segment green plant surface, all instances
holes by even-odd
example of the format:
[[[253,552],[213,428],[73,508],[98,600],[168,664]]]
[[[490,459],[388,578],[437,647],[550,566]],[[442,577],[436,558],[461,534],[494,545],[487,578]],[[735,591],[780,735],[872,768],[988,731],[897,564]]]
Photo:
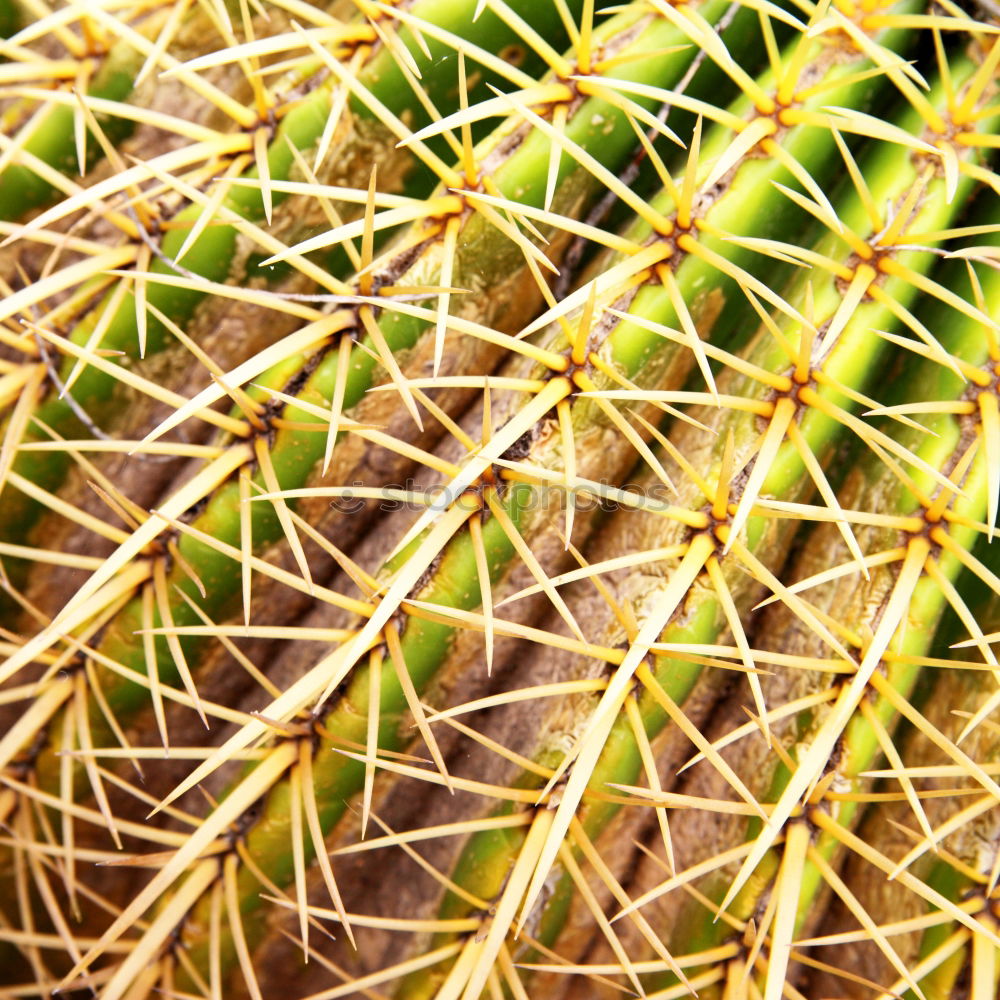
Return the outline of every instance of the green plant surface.
[[[64,77],[70,67],[73,88],[87,91],[82,102],[103,119],[100,123],[113,146],[120,142],[140,123],[166,124],[141,107],[126,103],[157,65],[187,85],[193,97],[227,118],[226,127],[246,130],[246,149],[258,152],[250,140],[269,117],[280,120],[294,108],[325,130],[338,83],[311,48],[318,40],[328,44],[358,76],[358,82],[396,116],[412,107],[414,96],[410,81],[415,73],[432,105],[446,112],[456,99],[453,38],[461,37],[468,58],[484,53],[489,64],[482,84],[512,77],[516,63],[523,62],[522,80],[543,64],[529,43],[515,53],[507,50],[522,40],[519,33],[491,11],[473,20],[474,4],[424,1],[408,12],[412,25],[427,21],[435,29],[424,46],[416,46],[411,29],[386,24],[374,5],[359,4],[354,18],[343,22],[320,7],[310,12],[313,24],[296,28],[285,18],[283,36],[264,53],[253,51],[255,29],[246,8],[234,3],[230,12],[221,3],[208,13],[187,3],[154,6],[147,16],[118,21],[99,11],[80,15],[75,26],[57,14],[28,25],[11,38],[22,71],[10,73],[9,95],[21,98],[22,106],[9,109],[4,130],[15,131],[17,118],[27,119],[27,131],[14,137],[19,154],[0,171],[0,219],[12,220],[49,201],[56,192],[74,193],[57,175],[87,174],[106,153],[94,134],[85,139],[75,122],[80,116],[79,102],[71,88],[54,92],[24,86],[24,82]],[[513,0],[509,10],[558,49],[565,41],[563,25],[554,7]],[[201,76],[201,72],[237,64],[242,58],[247,104]],[[259,74],[262,53],[268,56],[305,49],[295,70],[285,72],[274,89]],[[31,62],[31,51],[23,46],[53,33],[68,49],[69,60]],[[355,92],[349,99],[350,113],[377,124],[378,117]],[[405,67],[396,60],[400,45],[412,51]],[[174,42],[188,56],[182,63],[170,53]],[[506,51],[506,66],[497,77],[497,53]],[[566,11],[577,14],[582,0],[571,0]],[[300,148],[312,148],[321,140],[318,134]],[[416,122],[427,116],[425,108],[417,105]],[[294,93],[302,88],[310,92],[304,101]],[[271,213],[262,203],[257,216]],[[106,39],[106,52],[96,49]],[[183,122],[174,123],[183,135]],[[322,135],[326,146],[332,134]]]
[[[282,106],[277,95],[259,96],[279,121],[272,139],[270,125],[202,140],[201,156],[174,155],[134,168],[133,184],[145,177],[162,180],[194,202],[165,215],[117,219],[132,240],[111,258],[92,257],[93,270],[80,261],[71,282],[83,283],[69,317],[85,314],[68,335],[78,345],[145,359],[171,346],[178,365],[187,353],[169,333],[170,321],[186,328],[215,283],[240,284],[253,278],[254,255],[240,248],[240,238],[252,240],[264,255],[275,252],[282,244],[259,228],[292,193],[282,183],[304,169],[302,155],[310,154],[313,169],[345,190],[331,194],[347,198],[347,210],[365,197],[373,158],[382,162],[382,190],[391,197],[418,164],[424,177],[438,173],[446,183],[455,183],[460,176],[423,144],[415,156],[395,154],[392,148],[399,136],[398,118],[414,88],[435,87],[431,66],[446,79],[436,95],[440,114],[459,104],[454,61],[444,58],[448,43],[438,41],[409,68],[411,84],[387,78],[375,28],[364,21],[342,31],[358,81],[349,95],[338,93],[339,78],[319,59],[326,76],[301,99],[294,88]],[[41,423],[63,437],[76,438],[106,424],[123,403],[115,368],[83,368],[79,358],[67,360],[59,375],[68,392],[53,393],[36,414]],[[412,21],[451,31],[462,25],[472,72],[476,56],[490,63],[491,50],[477,47],[479,42],[501,48],[517,36],[495,15],[471,21],[473,3],[462,6],[425,3],[409,13]],[[75,193],[31,222],[27,232],[37,232],[122,188],[121,174]],[[66,454],[19,455],[14,470],[48,492],[57,489],[73,464]],[[1,516],[9,537],[30,530],[45,505],[17,490],[7,490]],[[24,301],[12,301],[4,314],[44,304],[46,295],[67,286],[65,268],[19,293]],[[352,291],[318,264],[298,262],[306,285],[291,290],[346,294]],[[206,157],[213,172],[227,175],[212,192],[203,194],[174,174],[182,166],[195,164]],[[65,118],[38,130],[53,146],[73,135],[74,108],[61,106],[51,112]],[[111,54],[101,70],[120,84],[140,69],[120,54]],[[273,302],[277,330],[285,316],[316,316],[300,304],[262,296],[262,303]],[[31,342],[21,378],[32,393],[41,371],[38,346]],[[140,236],[140,224],[166,231],[154,259]],[[93,277],[109,267],[136,271],[107,291],[107,279]],[[536,6],[537,28],[551,36],[559,19],[546,7],[548,22]],[[245,170],[251,178],[265,176],[268,184],[240,186],[232,179]],[[133,61],[145,54],[131,34],[122,47]],[[30,425],[24,428],[27,441],[47,440],[51,433]],[[405,25],[397,37],[379,28],[396,46],[414,43]],[[285,217],[303,217],[302,202],[293,195]],[[532,78],[510,67],[508,78],[523,87]],[[105,128],[104,151],[118,138]],[[24,202],[24,193],[11,192],[15,205]],[[124,93],[94,95],[120,100]]]
[[[487,897],[491,894],[485,890],[488,885],[498,886],[509,862],[504,859],[514,856],[519,845],[519,833],[515,831],[504,838],[506,851],[492,854],[487,864],[486,856],[480,855],[474,846],[471,850],[469,865],[477,871],[477,877],[480,881],[471,886],[465,886],[476,894],[477,889],[482,890],[477,894]],[[833,380],[844,371],[858,370],[857,360],[859,353],[864,357],[864,352],[847,336],[843,349],[837,355],[838,360],[831,363],[829,374]],[[913,181],[900,171],[898,163],[884,165],[882,170],[869,171],[874,175],[884,177],[888,182],[898,185],[897,191],[907,191]],[[810,429],[810,434],[815,438],[817,446],[823,441],[823,431],[829,432],[830,423],[836,423],[827,417],[818,419],[814,416],[811,422],[819,427],[819,431]],[[867,336],[867,330],[865,324],[873,322],[872,316],[859,317],[857,330]],[[943,221],[926,215],[921,221],[923,225],[928,225],[932,228]],[[832,314],[840,300],[834,292],[831,296],[830,310]],[[785,470],[789,482],[795,482],[801,478],[801,469],[797,474],[790,474]],[[896,150],[896,159],[905,161],[908,155],[905,150]],[[868,354],[877,353],[877,344],[868,344]],[[496,838],[486,833],[483,839],[496,845]],[[855,212],[858,217],[864,216],[859,202],[855,207]],[[443,919],[449,919],[456,915],[446,910],[442,915]],[[659,708],[655,707],[653,711],[661,716],[659,726],[664,720]],[[600,815],[601,811],[600,807],[592,807],[591,811]],[[635,755],[633,751],[631,767],[635,767]],[[938,205],[938,201],[931,199],[931,204]],[[772,489],[765,489],[765,493],[772,493]],[[831,278],[830,287],[836,288]],[[925,257],[924,264],[928,263],[930,258]],[[886,318],[883,314],[881,322],[885,322]],[[684,689],[682,684],[677,693]],[[901,290],[893,289],[897,294]],[[861,337],[862,344],[865,337]]]
[[[415,657],[419,658],[420,662],[430,662],[427,658],[432,654],[433,650],[428,648],[419,626],[413,644],[405,643],[401,646],[405,660],[409,666],[411,675],[414,679],[414,688],[417,692],[421,691],[426,683],[424,670],[419,670],[411,663],[411,659]],[[281,856],[281,851],[274,856],[275,846],[255,854],[255,848],[251,845],[250,850],[258,864],[262,867],[264,872],[278,884],[283,884],[283,880],[278,877],[278,863],[285,865],[285,879],[289,878],[290,870],[288,866],[290,860],[287,855]],[[213,592],[218,593],[224,590],[218,578],[207,573],[203,565],[189,555],[187,560],[199,570],[199,575],[206,581],[208,586]],[[283,851],[283,842],[280,837],[276,838],[267,830],[266,821],[264,827],[258,838],[251,834],[248,841],[252,845],[258,843],[280,845]],[[470,583],[475,584],[478,567],[470,554],[466,545],[466,556],[464,562],[464,577],[471,578]],[[282,818],[287,817],[287,809],[284,804],[284,793],[276,790],[273,794],[274,809]],[[799,147],[792,143],[792,148],[797,151],[810,145],[814,149],[819,143],[808,143],[801,133],[796,133],[799,137]],[[455,588],[453,583],[452,592],[462,596],[470,593],[469,584]],[[245,874],[245,884],[252,889],[256,884],[256,877],[252,872]],[[179,612],[171,612],[176,624],[182,633],[184,629],[178,615],[183,612],[183,605]],[[319,762],[314,762],[316,780],[324,781],[322,775],[326,773],[325,768],[319,771]],[[363,718],[364,714],[355,705],[349,710],[355,717]],[[219,528],[215,527],[205,533],[219,538]],[[332,755],[330,766],[335,768],[341,758]],[[120,662],[127,661],[127,657],[116,650],[118,654],[115,658]],[[714,156],[714,151],[710,143],[706,152],[709,157]],[[115,648],[104,644],[103,651],[107,654]],[[231,503],[224,493],[220,499],[221,503]],[[141,621],[138,610],[133,616],[139,625]],[[359,768],[350,768],[350,772],[356,775],[360,774]],[[387,671],[391,662],[386,664],[386,677],[392,678],[392,674]],[[272,452],[272,457],[280,454],[279,448],[275,448]],[[669,301],[668,296],[662,292],[661,299]],[[847,70],[838,67],[838,72],[846,74]],[[508,560],[513,553],[508,545]],[[352,400],[345,396],[345,402],[349,405]],[[525,184],[521,189],[525,191],[531,190]],[[385,743],[380,740],[378,745],[384,747]],[[259,537],[258,530],[254,530],[255,537]],[[322,368],[317,371],[317,376],[322,374]],[[240,898],[246,898],[246,889]],[[203,517],[210,518],[211,514],[207,513]],[[444,652],[445,647],[442,645],[440,652]],[[740,194],[738,186],[735,191]],[[232,496],[231,489],[228,497]],[[351,787],[346,784],[342,787]],[[900,176],[905,179],[905,174]],[[287,378],[286,374],[281,378]],[[205,527],[199,530],[205,531]],[[210,504],[209,510],[213,509]],[[459,608],[463,607],[460,602]],[[276,469],[280,467],[276,464]],[[391,679],[388,683],[392,684]],[[393,745],[392,741],[389,746]]]
[[[909,700],[920,709],[918,724],[907,726],[899,742],[899,758],[892,766],[871,771],[865,777],[882,779],[879,788],[888,815],[880,817],[874,804],[867,807],[858,835],[869,848],[869,855],[853,854],[845,867],[844,881],[866,912],[876,920],[925,996],[949,996],[963,989],[972,997],[993,995],[997,987],[997,954],[988,937],[996,932],[995,878],[987,847],[997,836],[994,811],[981,786],[954,757],[956,747],[990,774],[997,772],[997,729],[984,715],[981,724],[969,727],[995,695],[990,659],[980,658],[958,615],[949,609],[949,622],[940,628],[918,695]],[[907,984],[859,931],[842,905],[828,914],[815,937],[802,942],[818,948],[817,956],[836,966],[852,968],[886,991],[903,993]],[[962,596],[988,639],[995,638],[1000,603],[992,587],[998,567],[995,547],[983,542],[974,551],[987,573],[971,574]],[[944,907],[920,895],[898,878],[874,880],[868,875],[873,865],[889,872],[907,871],[949,903]],[[982,925],[983,932],[955,919],[953,905]],[[924,815],[918,819],[907,799],[918,799]],[[828,986],[818,973],[817,989]]]
[[[995,585],[995,577],[966,551],[984,533],[991,500],[990,466],[995,462],[976,399],[967,392],[968,380],[986,387],[995,362],[995,343],[979,321],[928,310],[923,317],[929,328],[941,330],[942,344],[962,371],[962,379],[937,358],[916,358],[899,373],[892,413],[920,418],[924,426],[895,428],[894,439],[963,487],[959,497],[922,471],[887,470],[877,453],[855,463],[838,495],[843,509],[879,516],[855,532],[866,556],[869,578],[858,580],[862,563],[853,559],[834,524],[819,526],[794,572],[798,594],[824,585],[810,605],[829,622],[831,609],[854,608],[855,618],[841,612],[836,619],[841,639],[857,647],[858,660],[880,658],[867,695],[839,735],[836,762],[802,806],[801,827],[810,833],[792,844],[786,833],[783,850],[775,848],[728,910],[733,918],[770,921],[770,938],[764,958],[786,948],[815,915],[814,901],[822,886],[842,896],[830,865],[850,834],[867,787],[861,776],[881,753],[892,754],[891,732],[900,718],[915,718],[909,702],[942,612],[950,605],[974,637],[979,628],[953,584],[966,565]],[[817,708],[790,716],[772,736],[772,749],[783,744],[781,759],[768,766],[758,753],[727,756],[759,802],[779,802],[795,770],[809,765],[795,756],[822,742],[850,685],[823,672],[806,681],[794,675],[770,682],[763,691],[769,706],[824,695]],[[758,643],[776,652],[818,658],[828,654],[829,646],[821,637],[794,627],[789,609],[777,605],[757,630]],[[709,949],[731,933],[702,902],[688,901],[671,920],[677,930],[671,944],[682,953]],[[717,904],[732,885],[732,873],[713,875],[700,886]],[[1000,285],[991,271],[982,284],[984,312],[994,316]],[[952,759],[989,786],[992,782],[956,744],[951,745]],[[706,775],[684,786],[683,794],[707,796],[718,779]],[[890,625],[877,626],[892,614],[906,617],[907,627],[894,637]],[[941,278],[957,289],[968,275],[953,267]],[[923,830],[928,828],[911,785],[906,806],[917,810]],[[649,899],[684,882],[681,874],[645,896]],[[906,976],[906,965],[879,941],[898,974]],[[720,859],[734,846],[722,838],[712,840]],[[739,954],[727,975],[743,975]],[[756,819],[746,829],[751,838],[760,833]],[[783,917],[786,944],[776,938]],[[837,553],[844,561],[838,569],[829,569]],[[991,396],[984,393],[982,406],[988,411]],[[759,923],[756,933],[763,936],[768,929]],[[765,908],[768,888],[773,902]]]
[[[73,186],[60,178],[90,171],[103,153],[94,136],[81,143],[73,121],[81,115],[71,106],[52,102],[39,108],[36,101],[23,96],[19,104],[7,108],[3,116],[3,134],[13,133],[11,144],[5,148],[5,161],[0,172],[0,220],[13,221],[49,201],[57,191],[70,192]],[[84,87],[89,98],[111,104],[120,103],[132,92],[134,78],[142,66],[142,57],[128,45],[114,46],[88,67],[82,58],[84,49],[76,45],[71,59],[31,61],[31,52],[20,46],[22,32],[18,32],[9,44],[19,46],[21,59],[12,62],[6,67],[7,94],[17,94],[27,85],[34,83],[39,91],[45,92],[44,83],[57,83],[69,74],[75,88]],[[103,122],[105,133],[113,144],[122,141],[132,126],[126,119]],[[148,18],[142,29],[155,36],[170,14]],[[77,36],[67,31],[63,37],[75,42]]]
[[[0,173],[0,219],[13,222],[60,196],[79,194],[80,184],[104,160],[108,147],[100,142],[102,132],[113,146],[127,139],[140,124],[195,141],[221,137],[227,125],[217,130],[198,121],[219,114],[231,127],[252,128],[258,121],[257,111],[221,86],[181,69],[180,116],[155,106],[159,96],[148,83],[154,69],[172,70],[181,65],[172,47],[192,57],[236,42],[229,14],[220,5],[209,13],[187,3],[135,5],[124,17],[115,17],[100,8],[48,11],[37,5],[34,14],[6,43],[11,60],[3,79],[3,132],[10,135]],[[316,10],[319,23],[334,24],[333,19]],[[258,85],[255,96],[268,100]],[[87,116],[96,118],[96,128]]]
[[[373,338],[380,328],[362,323],[361,330],[369,330],[364,347],[352,349],[346,366],[342,354],[352,346],[346,336],[338,349],[318,354],[285,349],[281,365],[268,371],[266,360],[253,360],[253,372],[264,399],[288,383],[305,382],[298,396],[302,410],[292,401],[282,418],[292,424],[298,417],[316,417],[315,409],[327,407],[338,394],[343,411],[355,406],[370,383],[382,350]],[[210,546],[198,545],[190,536],[179,543],[184,562],[178,561],[173,579],[190,589],[193,584],[188,570],[193,569],[204,586],[210,588],[216,605],[209,611],[210,617],[239,594],[240,564]],[[327,449],[331,435],[281,430],[280,422],[268,456],[278,484],[293,488],[303,482]],[[239,485],[232,480],[209,501],[193,528],[211,536],[218,543],[240,544],[243,526],[235,500]],[[477,262],[500,256],[495,271],[480,280],[499,281],[501,268],[508,265],[510,254],[504,251],[505,234],[473,215],[460,232],[466,243],[461,252]],[[408,349],[426,329],[423,313],[391,312],[392,298],[379,325],[389,349]],[[290,339],[307,347],[344,329],[351,333],[360,323],[347,307],[328,315],[316,313],[311,327]],[[127,665],[144,656],[143,641],[132,636],[132,619],[141,617],[140,602],[133,603],[125,624],[110,629],[119,639],[106,649],[115,661]],[[250,533],[259,547],[281,534],[279,518],[265,505],[254,505]],[[414,240],[429,244],[436,228],[447,245],[458,242],[459,232],[448,233],[447,217],[430,230],[421,223],[404,241],[396,256],[406,262]],[[511,187],[523,182],[528,173],[521,159],[534,164],[536,178],[545,175],[548,157],[539,157],[539,150],[526,142],[510,165],[515,177]],[[381,268],[370,281],[374,286],[389,280],[402,281],[405,289],[407,276],[390,250],[379,262]],[[567,128],[571,138],[578,133],[584,146],[596,138],[591,120],[597,108],[590,104]],[[568,176],[571,166],[566,162],[563,188],[571,199],[579,198],[577,190],[588,183],[586,171],[576,167],[576,181]],[[430,262],[412,265],[412,281],[420,287],[429,268],[433,277],[439,243],[431,243]],[[188,405],[193,413],[226,394],[216,385]],[[237,442],[217,466],[238,465],[247,446]],[[482,330],[490,340],[512,345],[510,339],[473,320],[467,324],[472,331]],[[237,422],[238,410],[226,421],[245,439],[255,427]],[[171,616],[192,614],[181,598],[170,598]],[[641,37],[640,45],[652,51],[660,47],[661,35],[654,31],[651,38]],[[523,189],[525,199],[541,199],[542,184]],[[599,133],[608,157],[615,155],[605,127]],[[493,174],[500,190],[508,183],[505,166]],[[134,685],[123,686],[122,697],[137,697]],[[272,486],[261,477],[256,484],[260,490]],[[164,669],[169,669],[173,658],[164,653]],[[245,406],[250,406],[254,396],[240,397]],[[277,356],[281,351],[273,348],[264,358]],[[258,418],[263,409],[258,402],[254,414]],[[480,155],[490,155],[490,145]],[[674,71],[683,71],[683,61]]]
[[[851,415],[850,395],[863,394],[889,345],[870,331],[892,327],[892,314],[881,301],[857,309],[831,351],[814,351],[803,330],[786,329],[783,343],[766,328],[744,356],[744,370],[720,375],[719,391],[727,401],[740,401],[740,409],[698,412],[698,420],[712,429],[710,438],[689,425],[678,427],[670,437],[670,455],[680,455],[727,481],[734,474],[720,471],[719,462],[739,470],[746,455],[761,449],[759,419],[768,419],[788,441],[770,461],[767,476],[757,484],[750,476],[742,495],[726,499],[734,510],[732,524],[762,496],[788,502],[806,502],[815,489],[833,495],[823,473],[807,474],[803,459],[811,454],[814,469],[821,469],[834,453],[838,434],[866,432]],[[634,784],[643,771],[643,740],[657,740],[663,754],[662,730],[671,722],[665,709],[675,714],[696,689],[704,700],[701,663],[657,656],[655,670],[642,680],[634,718],[620,712],[609,730],[606,749],[596,764],[587,788],[595,796],[581,809],[577,837],[594,839],[620,808],[621,802],[601,801],[601,790],[612,784]],[[684,606],[683,624],[668,627],[660,636],[661,644],[712,647],[727,624],[726,603],[742,610],[746,606],[748,587],[766,583],[764,573],[778,571],[794,525],[772,517],[751,517],[747,524],[748,550],[737,573],[720,557],[711,584],[695,597],[676,590],[676,575],[667,574],[661,587],[668,599]],[[475,895],[489,899],[522,846],[514,833],[508,834],[501,852],[488,832],[471,841],[452,878]],[[861,173],[868,179],[875,204],[896,204],[914,186],[915,174],[906,174],[910,153],[900,147],[873,150],[871,158],[861,160]],[[678,499],[678,509],[690,508],[687,526],[652,528],[640,536],[651,551],[684,551],[687,567],[674,555],[675,573],[693,572],[683,533],[699,529],[699,507],[718,499],[707,486],[691,483]],[[858,239],[875,239],[883,225],[873,228],[858,192],[852,189],[835,202],[838,220],[857,235],[849,241],[832,234],[813,251],[831,261],[833,253],[853,254]],[[833,265],[822,282],[812,272],[786,300],[801,303],[808,284],[812,307],[810,318],[819,329],[835,324],[847,277]],[[800,365],[790,382],[799,401],[788,431],[774,393],[786,390],[774,382],[789,365],[818,354],[824,360],[812,370]],[[925,204],[933,207],[912,220],[915,231],[932,231],[947,224],[951,210],[931,195]],[[888,283],[882,290],[904,306],[917,290]],[[440,914],[449,918],[468,912],[468,901],[451,896]],[[609,528],[610,539],[600,543],[595,558],[621,551],[622,540]],[[542,917],[542,940],[549,944],[559,920]],[[900,259],[925,270],[934,259],[928,254],[914,258],[904,252]],[[625,590],[629,600],[652,607],[649,592]],[[635,533],[634,516],[619,514],[623,532]],[[752,661],[745,636],[736,645],[747,666]],[[413,995],[427,995],[431,973],[423,973],[423,994],[415,987]],[[758,712],[762,710],[763,694],[758,684],[753,693]],[[658,396],[666,402],[678,402],[680,393]],[[583,575],[583,571],[556,579],[560,583]],[[467,870],[476,872],[471,884],[462,877]],[[635,733],[636,719],[641,720],[644,737]],[[722,455],[725,442],[731,441],[728,459]],[[817,622],[799,609],[806,623]],[[669,604],[657,612],[670,615]],[[677,739],[689,738],[678,728]],[[701,558],[716,559],[708,550]],[[647,475],[647,489],[656,481]],[[724,683],[716,671],[715,685]],[[885,184],[876,195],[874,184]]]
[[[19,5],[13,0],[6,0],[0,8],[0,38],[7,38],[14,34],[23,24],[23,12]]]
[[[248,526],[239,515],[240,482],[234,481],[217,491],[191,529],[212,538],[212,545],[200,544],[191,532],[167,553],[175,568],[171,575],[153,566],[141,579],[132,578],[130,586],[140,585],[142,593],[111,622],[105,622],[98,655],[111,672],[102,682],[103,700],[91,706],[89,725],[96,733],[107,732],[108,712],[122,726],[138,706],[149,703],[144,689],[131,682],[151,651],[148,635],[133,634],[137,630],[165,624],[172,629],[199,622],[188,601],[202,589],[212,597],[200,610],[213,618],[239,594],[241,564],[218,549],[250,536],[257,547],[280,535],[282,525],[271,509],[257,504]],[[306,381],[299,397],[305,407],[329,406],[331,398],[340,395],[340,404],[345,410],[357,403],[375,368],[374,352],[382,353],[377,341],[367,340],[368,349],[356,348],[345,366],[343,348],[318,359],[290,352],[281,365],[258,379],[265,389],[297,381],[304,364]],[[324,453],[328,435],[299,433],[291,429],[278,432],[265,456],[267,467],[257,485],[259,489],[300,483]],[[511,162],[512,181],[503,166],[492,174],[499,193],[508,185],[527,201],[541,201],[549,157],[541,155],[545,143],[528,140]],[[615,108],[591,100],[566,126],[569,139],[584,148],[600,139],[603,157],[612,159],[630,130],[620,127],[612,134],[605,123],[614,121]],[[468,257],[482,261],[498,254],[504,234],[482,223],[478,215],[453,233],[448,225],[441,226],[449,253],[461,235]],[[646,18],[647,28],[632,45],[632,57],[641,81],[647,69],[654,74],[645,79],[661,79],[671,72],[669,66],[636,59],[644,51],[656,52],[675,32],[663,23]],[[190,675],[193,642],[184,651],[173,638],[157,640],[157,652],[164,665],[156,674],[160,685],[182,675],[190,696],[194,696]],[[411,346],[426,325],[417,318],[388,316],[382,322],[387,348],[397,350]],[[567,158],[560,173],[562,196],[576,201],[585,196],[586,173]],[[43,787],[53,787],[66,765],[45,751],[35,761]],[[336,333],[338,324],[356,324],[357,318],[345,309],[313,324]],[[253,458],[246,445],[236,444],[216,467],[227,468]],[[406,278],[389,254],[373,282]],[[633,33],[634,15],[609,24],[612,31]],[[154,687],[153,695],[159,726],[167,738],[160,694]],[[672,73],[678,76],[693,54],[683,49]],[[415,230],[423,244],[432,238],[428,229],[422,222]],[[304,412],[291,405],[283,417],[289,424]],[[342,607],[365,608],[361,602],[334,598]],[[79,696],[71,686],[60,685],[65,700]],[[168,588],[175,582],[186,590],[187,596],[175,596]],[[16,754],[18,741],[9,738],[4,751]],[[591,121],[603,110],[602,127],[598,130]],[[410,268],[420,282],[425,264]],[[413,238],[409,238],[399,256],[405,260]],[[534,164],[534,182],[526,184],[532,173],[521,163]],[[46,452],[38,451],[37,463],[43,464]],[[124,593],[113,584],[117,601]],[[243,435],[253,428],[236,425]],[[186,493],[183,507],[190,503],[191,493]],[[342,343],[349,350],[351,342],[344,336]],[[371,324],[369,338],[379,331]]]
[[[979,695],[960,735],[946,736],[913,692],[936,664],[926,654],[946,606],[988,667],[996,664],[964,569],[989,585],[1000,489],[996,135],[998,42],[985,14],[903,3],[638,0],[606,12],[590,1],[420,0],[261,4],[207,2],[161,9],[175,27],[206,16],[225,44],[185,49],[173,29],[141,39],[136,9],[55,10],[19,35],[33,53],[68,52],[97,25],[95,56],[120,46],[219,111],[157,146],[154,102],[11,84],[8,122],[26,144],[19,102],[38,100],[64,118],[52,150],[105,154],[81,188],[45,171],[58,201],[23,225],[4,224],[0,345],[3,630],[0,634],[0,989],[19,997],[90,988],[103,1000],[159,995],[423,998],[656,996],[797,997],[853,972],[822,922],[836,896],[889,964],[875,989],[984,998],[995,981],[995,925],[961,895],[988,877],[935,852],[967,799],[987,816],[1000,796],[985,742],[1000,697],[963,652],[941,654]],[[892,876],[922,906],[924,938],[902,960],[880,928],[896,919],[849,889],[853,857],[885,866],[854,832],[866,805],[877,823],[901,801],[920,832]],[[939,817],[908,764],[899,718],[944,752],[965,783],[958,812]],[[121,151],[113,147],[113,119],[141,126]]]

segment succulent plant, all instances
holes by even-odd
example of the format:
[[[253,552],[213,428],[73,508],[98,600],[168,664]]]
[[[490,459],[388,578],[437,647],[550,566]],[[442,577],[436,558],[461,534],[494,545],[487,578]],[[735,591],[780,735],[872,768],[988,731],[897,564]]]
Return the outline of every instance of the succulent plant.
[[[151,0],[147,3],[0,1],[0,406],[0,996],[342,997],[448,1000],[637,996],[995,998],[1000,980],[1000,539],[1000,87],[1000,21],[993,3],[904,0],[636,0],[606,9],[589,0]]]

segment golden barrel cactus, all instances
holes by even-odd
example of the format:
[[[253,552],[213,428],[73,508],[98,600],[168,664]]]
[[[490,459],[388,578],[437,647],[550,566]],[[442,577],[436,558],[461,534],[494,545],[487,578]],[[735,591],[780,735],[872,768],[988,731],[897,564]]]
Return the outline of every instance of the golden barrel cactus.
[[[992,0],[637,0],[606,8],[587,0],[69,0],[0,0],[0,405],[0,997],[401,999],[898,997],[993,1000],[1000,978],[1000,194],[1000,20]]]

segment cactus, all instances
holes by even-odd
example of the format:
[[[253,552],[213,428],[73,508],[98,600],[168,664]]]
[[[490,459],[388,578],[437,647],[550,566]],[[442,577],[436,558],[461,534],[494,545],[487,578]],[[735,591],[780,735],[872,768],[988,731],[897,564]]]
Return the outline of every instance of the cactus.
[[[1000,104],[996,10],[907,0],[637,0],[606,10],[589,0],[348,0],[48,7],[24,0],[3,7],[0,185],[4,427],[0,460],[0,996],[87,989],[106,1000],[156,995],[461,1000],[536,997],[994,997],[1000,980],[997,545],[1000,493]]]

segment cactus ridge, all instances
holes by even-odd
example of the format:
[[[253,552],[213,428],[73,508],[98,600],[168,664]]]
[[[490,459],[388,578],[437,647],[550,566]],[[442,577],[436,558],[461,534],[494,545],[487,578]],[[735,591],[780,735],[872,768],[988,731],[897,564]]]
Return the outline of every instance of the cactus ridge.
[[[0,246],[3,438],[0,448],[0,822],[0,950],[4,996],[89,988],[105,1000],[153,995],[450,998],[612,995],[791,998],[829,994],[994,997],[997,987],[997,541],[1000,494],[1000,176],[996,171],[998,25],[988,9],[894,1],[638,0],[604,11],[591,0],[444,0],[47,6],[34,0],[0,46]]]

